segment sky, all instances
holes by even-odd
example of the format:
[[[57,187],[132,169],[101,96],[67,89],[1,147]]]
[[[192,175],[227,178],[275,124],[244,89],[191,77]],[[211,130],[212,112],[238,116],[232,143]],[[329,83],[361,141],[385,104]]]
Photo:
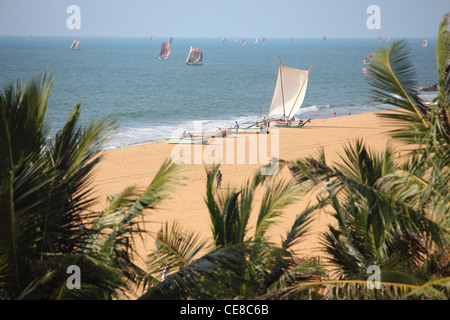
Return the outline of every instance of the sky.
[[[450,12],[450,0],[444,0],[254,0],[72,0],[0,0],[0,35],[66,36],[151,37],[286,37],[311,38],[327,36],[327,38],[359,38],[389,36],[393,38],[436,37],[439,23],[443,15]],[[78,6],[80,13],[74,17],[75,12],[66,10],[72,5]],[[379,12],[367,11],[370,5],[377,5]],[[68,19],[71,24],[70,29],[67,24]]]

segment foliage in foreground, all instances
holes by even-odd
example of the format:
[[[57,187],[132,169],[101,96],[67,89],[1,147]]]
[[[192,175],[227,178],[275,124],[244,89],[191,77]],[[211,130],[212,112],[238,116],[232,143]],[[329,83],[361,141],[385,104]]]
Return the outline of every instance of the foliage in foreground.
[[[166,161],[147,189],[139,195],[134,187],[127,188],[120,195],[111,198],[108,207],[102,212],[92,212],[90,209],[94,203],[92,184],[93,170],[100,160],[99,154],[102,144],[114,127],[114,122],[106,119],[84,127],[78,126],[81,104],[77,103],[64,126],[50,142],[47,138],[48,130],[45,119],[52,82],[47,73],[40,82],[34,78],[24,86],[20,83],[8,85],[0,96],[0,295],[0,299],[107,299],[116,298],[132,285],[136,286],[145,279],[145,272],[135,265],[135,254],[133,250],[133,236],[141,232],[138,222],[145,209],[157,203],[164,197],[166,187],[175,182],[176,166]],[[82,271],[82,289],[68,290],[66,283],[69,276],[67,270],[70,265],[77,265]]]

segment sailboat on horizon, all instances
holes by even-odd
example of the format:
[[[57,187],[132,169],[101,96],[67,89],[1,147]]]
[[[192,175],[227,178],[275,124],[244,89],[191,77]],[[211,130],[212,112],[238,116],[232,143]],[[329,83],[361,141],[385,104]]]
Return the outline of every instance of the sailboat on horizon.
[[[202,65],[203,63],[202,59],[203,59],[202,49],[200,48],[191,46],[190,49],[188,56],[185,63],[188,65]]]
[[[80,43],[80,39],[74,39],[70,47],[71,50],[78,50],[79,45]]]
[[[161,50],[159,56],[157,57],[161,60],[167,60],[169,56],[170,52],[170,44],[165,42],[162,42]]]
[[[299,120],[295,121],[294,117],[300,108],[304,100],[306,93],[309,75],[313,66],[312,64],[308,71],[287,67],[281,63],[281,59],[279,57],[279,64],[277,80],[267,118],[273,126],[280,127],[301,127],[311,120],[310,118],[305,121]]]

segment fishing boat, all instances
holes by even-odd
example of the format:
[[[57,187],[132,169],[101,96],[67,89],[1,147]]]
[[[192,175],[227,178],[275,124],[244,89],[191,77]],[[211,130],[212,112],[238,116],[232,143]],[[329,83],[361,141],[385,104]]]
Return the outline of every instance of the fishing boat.
[[[79,45],[80,43],[80,39],[74,39],[70,47],[71,50],[78,50]]]
[[[291,120],[285,121],[275,120],[275,122],[270,124],[271,126],[280,127],[296,128],[300,128],[307,124],[307,123],[311,121],[311,118],[306,119],[308,120],[300,120],[302,119],[296,120]]]
[[[190,49],[188,56],[186,60],[186,64],[189,65],[201,65],[203,64],[202,59],[203,59],[202,50],[201,48],[191,46]]]
[[[296,121],[294,117],[300,108],[304,100],[306,94],[308,79],[313,65],[307,70],[302,70],[289,67],[281,64],[281,59],[279,59],[279,66],[277,80],[272,99],[268,115],[268,119],[271,126],[282,127],[301,127],[311,120],[304,121],[298,120]]]
[[[231,132],[231,128],[218,128],[218,130],[217,131],[213,131],[196,133],[191,133],[191,136],[194,137],[199,137],[222,138],[226,138],[229,134]]]
[[[170,51],[170,44],[165,42],[162,42],[161,50],[158,58],[164,60],[165,60],[169,57]]]
[[[211,138],[210,136],[198,136],[192,137],[183,137],[175,138],[171,137],[165,139],[168,144],[200,144],[204,145],[208,144]]]
[[[236,132],[236,128],[227,128],[219,127],[219,130],[221,130],[221,132],[226,132],[226,136],[230,136],[238,134],[240,135],[243,134],[271,134],[269,133],[267,125],[265,126],[256,122],[257,123],[253,123],[249,126],[244,128],[239,128]]]
[[[423,40],[422,45],[422,47],[427,47],[427,40],[425,40],[427,39]]]

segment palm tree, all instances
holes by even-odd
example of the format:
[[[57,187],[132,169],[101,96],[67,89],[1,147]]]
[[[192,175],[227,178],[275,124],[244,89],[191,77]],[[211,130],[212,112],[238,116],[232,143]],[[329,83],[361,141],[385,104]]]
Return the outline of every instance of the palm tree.
[[[250,217],[254,204],[254,196],[257,189],[268,178],[258,173],[240,189],[218,194],[214,193],[213,178],[220,167],[215,165],[208,176],[205,201],[211,218],[212,242],[208,247],[206,241],[202,241],[191,231],[182,231],[177,224],[163,228],[157,239],[157,249],[149,258],[149,273],[154,285],[140,299],[248,299],[262,294],[300,279],[306,280],[316,274],[321,274],[320,270],[307,264],[299,265],[294,264],[295,252],[291,249],[306,233],[315,208],[308,208],[298,216],[279,247],[268,240],[267,233],[276,218],[280,216],[282,208],[295,201],[298,188],[291,182],[273,177],[266,187],[260,207],[256,224],[252,229],[249,224]],[[175,271],[163,283],[159,280],[163,267],[170,264]],[[207,252],[196,258],[203,249]]]
[[[112,198],[109,207],[102,213],[93,212],[89,209],[95,200],[92,193],[92,170],[100,160],[99,154],[102,144],[115,127],[114,121],[104,119],[84,127],[79,126],[80,103],[76,104],[65,125],[50,142],[47,138],[48,129],[45,119],[49,96],[53,81],[46,72],[41,82],[34,78],[24,86],[19,82],[6,86],[0,97],[0,299],[111,299],[126,289],[129,283],[139,285],[144,273],[133,264],[132,237],[141,231],[136,221],[146,208],[160,201],[164,196],[167,185],[175,181],[176,166],[166,162],[147,189],[140,196],[132,186],[118,196]],[[69,290],[66,282],[69,276],[67,270],[70,265],[78,265],[82,274],[82,285],[80,290]],[[87,225],[86,229],[79,229],[82,222]]]
[[[303,298],[314,291],[326,298],[371,299],[412,299],[425,298],[446,299],[450,298],[449,225],[450,199],[449,180],[449,145],[450,133],[449,110],[449,82],[450,42],[447,17],[440,24],[437,46],[438,76],[439,91],[434,105],[428,108],[419,97],[413,67],[409,60],[406,43],[401,41],[379,49],[370,62],[369,80],[374,101],[395,106],[400,109],[381,114],[383,118],[394,121],[397,129],[391,133],[393,137],[414,147],[409,159],[402,165],[396,164],[388,147],[381,156],[372,155],[361,141],[345,149],[346,156],[342,158],[342,163],[332,167],[326,163],[323,153],[318,158],[301,159],[291,164],[291,169],[298,181],[304,188],[321,187],[323,200],[329,204],[337,223],[323,235],[323,244],[332,264],[336,267],[336,280],[306,286],[302,284],[274,292],[267,297],[287,298],[298,297]],[[374,265],[380,268],[382,291],[369,289],[367,285],[368,267]]]

